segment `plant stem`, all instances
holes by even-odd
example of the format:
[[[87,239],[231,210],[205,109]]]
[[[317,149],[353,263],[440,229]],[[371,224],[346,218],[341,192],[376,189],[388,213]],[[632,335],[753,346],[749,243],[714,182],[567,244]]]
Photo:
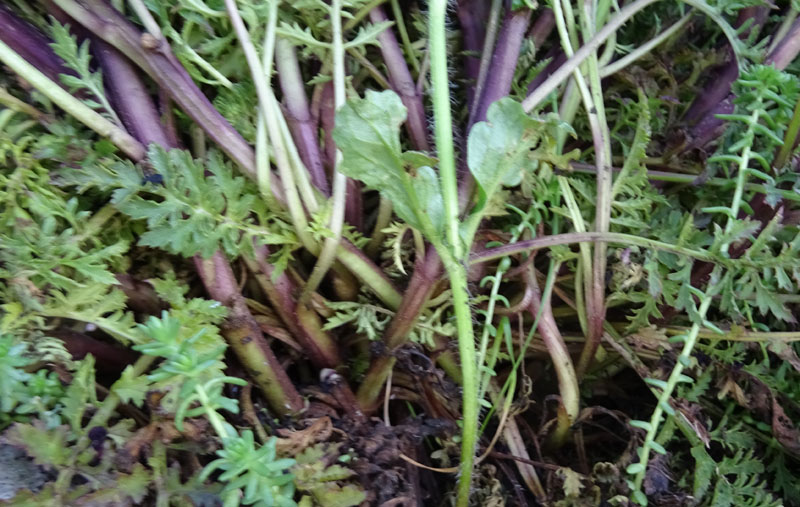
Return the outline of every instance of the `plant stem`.
[[[427,134],[427,122],[422,98],[418,92],[406,60],[395,36],[391,29],[386,29],[377,36],[384,62],[387,68],[393,89],[398,93],[407,110],[406,130],[408,131],[412,143],[418,151],[426,151],[430,150]],[[370,12],[370,20],[377,24],[388,20],[382,8],[377,7]]]
[[[406,26],[403,18],[403,14],[398,0],[390,0],[392,11],[406,54],[406,60],[410,62],[413,69],[416,74],[419,74],[420,67],[410,40]]]
[[[124,125],[133,136],[145,146],[155,143],[168,149],[178,147],[170,139],[162,125],[161,119],[145,85],[140,78],[130,61],[117,50],[100,39],[94,38],[92,44],[95,55],[100,62],[114,104]]]
[[[588,102],[584,98],[584,104],[589,120],[595,147],[595,161],[597,168],[597,180],[595,231],[602,233],[609,231],[611,214],[612,194],[611,150],[610,137],[606,119],[603,94],[599,71],[597,52],[593,51],[587,61],[591,98]],[[605,318],[605,282],[607,259],[607,244],[598,241],[594,246],[594,256],[592,268],[592,290],[591,297],[592,303],[588,313],[589,335],[577,365],[577,374],[579,379],[590,366],[602,338],[603,322]],[[605,17],[605,13],[590,9],[590,3],[584,2],[580,18],[582,35],[585,40],[595,33],[595,24]]]
[[[476,122],[486,120],[486,114],[490,105],[501,98],[507,96],[510,91],[521,48],[531,15],[531,9],[523,8],[516,11],[509,11],[504,20],[492,58],[490,67],[485,77],[485,83],[482,87],[472,119]]]
[[[284,102],[286,106],[286,111],[292,126],[291,130],[295,138],[300,157],[308,170],[313,184],[325,195],[329,195],[330,191],[319,149],[318,137],[315,131],[315,126],[311,115],[305,90],[305,84],[302,77],[295,49],[290,42],[282,38],[277,39],[275,49],[275,59]]]
[[[125,131],[102,116],[66,91],[21,57],[2,41],[0,41],[0,61],[46,96],[67,113],[94,131],[101,136],[106,137],[132,159],[138,161],[144,158],[146,153],[145,147]]]
[[[332,208],[329,226],[331,235],[326,238],[314,267],[303,290],[299,304],[304,305],[310,296],[317,288],[335,259],[337,250],[341,240],[344,223],[345,205],[347,178],[339,169],[342,159],[341,151],[336,150],[333,172],[333,183]],[[332,27],[333,45],[332,49],[333,63],[334,107],[337,109],[343,106],[346,100],[344,50],[341,25],[341,19],[342,9],[341,0],[332,0],[330,16]]]
[[[265,340],[257,323],[248,309],[239,289],[231,267],[224,255],[218,250],[211,259],[203,259],[196,255],[195,262],[197,270],[207,291],[212,298],[226,305],[230,310],[229,316],[221,329],[224,336],[241,362],[262,392],[275,412],[283,416],[303,409],[303,401],[281,365]]]
[[[648,430],[643,443],[638,452],[639,462],[642,466],[642,470],[635,475],[634,484],[634,491],[640,490],[645,477],[651,447],[666,407],[669,412],[669,401],[675,388],[680,381],[684,365],[690,365],[691,355],[701,327],[699,323],[695,322],[687,334],[682,350],[660,395],[656,406],[650,419]],[[698,311],[698,319],[704,319],[712,300],[711,293],[715,289],[711,285],[704,296]]]
[[[295,302],[293,296],[297,289],[285,271],[276,277],[274,273],[274,268],[267,261],[268,250],[266,246],[256,246],[255,251],[255,260],[245,257],[248,266],[255,275],[255,279],[266,295],[272,307],[293,337],[301,344],[303,351],[315,366],[322,368],[335,368],[340,366],[341,361],[337,346],[328,334],[323,330],[318,317],[314,312]]]
[[[800,97],[795,106],[789,126],[785,135],[783,144],[781,147],[773,165],[776,168],[780,170],[785,166],[789,159],[797,144],[798,138],[798,133],[800,133]],[[797,195],[793,192],[790,192],[791,195]]]
[[[156,48],[145,48],[141,42],[141,34],[138,29],[108,4],[99,0],[86,0],[80,3],[75,0],[52,0],[52,3],[61,9],[95,35],[116,48],[143,70],[196,122],[204,129],[211,139],[241,167],[247,175],[255,179],[255,160],[252,148],[212,105],[195,84],[164,41]],[[278,186],[273,184],[273,189],[279,196],[279,200],[284,200]]]
[[[600,70],[600,77],[604,78],[614,74],[625,68],[637,60],[641,58],[682,29],[691,18],[694,13],[690,12],[678,21],[646,43],[638,47],[623,57],[607,65],[603,66]]]
[[[608,232],[606,233],[590,232],[582,233],[567,233],[552,235],[485,250],[471,254],[469,258],[469,264],[475,264],[500,259],[505,256],[533,251],[560,245],[597,241],[601,240],[607,243],[634,245],[652,249],[672,252],[703,261],[724,264],[728,261],[705,250],[695,250],[668,243],[628,234]]]
[[[468,296],[465,263],[465,249],[459,234],[458,188],[457,187],[447,63],[447,50],[445,30],[447,0],[432,0],[429,4],[429,28],[431,71],[433,97],[434,128],[444,206],[446,237],[447,244],[436,245],[450,278],[455,315],[463,380],[462,403],[463,422],[460,473],[456,507],[467,507],[469,503],[470,489],[478,428],[478,383],[472,320]]]

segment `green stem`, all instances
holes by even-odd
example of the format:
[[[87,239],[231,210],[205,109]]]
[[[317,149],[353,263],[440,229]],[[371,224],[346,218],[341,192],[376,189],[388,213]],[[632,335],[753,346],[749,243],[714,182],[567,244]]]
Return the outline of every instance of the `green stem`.
[[[609,232],[612,200],[612,183],[610,135],[606,119],[603,94],[599,70],[597,51],[590,53],[587,63],[590,97],[584,97],[584,103],[592,132],[595,149],[595,162],[597,167],[595,232]],[[602,327],[605,316],[605,279],[607,259],[607,243],[597,242],[594,246],[594,257],[592,266],[591,303],[589,314],[589,336],[577,365],[577,373],[579,378],[585,373],[592,361],[602,336]],[[595,34],[595,26],[598,17],[604,17],[604,13],[592,12],[589,3],[584,2],[580,17],[582,35],[585,40]]]
[[[647,170],[647,177],[649,180],[683,184],[691,184],[697,180],[698,174],[693,174],[670,172],[654,170]],[[777,192],[783,199],[795,202],[800,202],[800,195],[793,191],[776,189],[770,189],[763,185],[752,183],[745,183],[745,190],[756,192],[763,194]],[[586,164],[572,163],[569,168],[574,172],[590,174],[596,174],[596,167]],[[704,180],[703,184],[719,187],[725,187],[730,186],[732,182],[730,179],[717,177]],[[621,170],[617,168],[612,168],[616,172]]]
[[[344,223],[347,178],[339,169],[342,159],[342,153],[337,147],[333,172],[332,211],[329,223],[329,227],[331,234],[325,241],[318,257],[317,262],[308,279],[300,299],[300,304],[304,304],[317,288],[336,258],[336,253],[341,240]],[[332,0],[330,16],[332,26],[333,48],[332,46],[333,65],[334,109],[340,108],[346,102],[344,48],[342,34],[341,19],[342,9],[341,0]]]
[[[406,54],[406,58],[410,63],[415,74],[419,75],[419,64],[412,46],[405,23],[403,19],[403,14],[398,0],[391,0],[391,4],[392,10],[400,37]]]
[[[798,133],[800,133],[800,97],[795,106],[792,118],[784,138],[784,141],[775,160],[774,165],[775,168],[780,170],[785,166],[796,145],[798,137]],[[793,191],[791,194],[796,195]]]
[[[677,385],[681,380],[683,368],[690,364],[691,354],[696,343],[701,326],[698,322],[694,323],[686,337],[683,348],[660,396],[651,417],[645,439],[638,452],[641,471],[636,473],[634,481],[634,491],[640,491],[645,475],[649,458],[649,454],[664,413],[665,409],[669,412],[673,411],[669,405],[672,393]],[[713,285],[705,294],[698,310],[698,318],[703,321],[713,299],[710,294],[714,289]]]
[[[196,385],[195,390],[201,404],[205,410],[207,418],[217,434],[222,440],[233,436],[227,430],[224,421],[217,411],[212,406],[208,395],[202,385]]]
[[[684,16],[678,21],[646,43],[638,47],[623,57],[607,65],[603,66],[600,70],[600,77],[604,78],[614,74],[625,68],[637,60],[641,58],[682,29],[691,18],[694,13],[690,12]]]
[[[297,235],[304,247],[314,252],[318,248],[308,232],[306,216],[300,201],[280,127],[278,117],[279,113],[276,109],[275,100],[254,46],[251,41],[248,32],[240,15],[235,0],[224,0],[232,24],[240,43],[253,78],[258,98],[259,106],[264,115],[267,128],[267,137],[273,148],[277,164],[285,191],[287,204]]]
[[[463,380],[462,403],[463,422],[460,473],[457,491],[456,507],[467,507],[469,503],[470,489],[478,430],[478,384],[474,337],[467,285],[466,269],[464,264],[465,250],[459,235],[458,196],[450,103],[449,82],[447,63],[448,56],[445,30],[447,0],[430,0],[429,5],[429,36],[434,124],[434,129],[443,197],[447,245],[435,244],[450,278],[458,338],[458,343]]]
[[[271,190],[271,177],[269,153],[269,142],[266,127],[265,112],[261,107],[258,114],[255,147],[255,160],[257,184],[263,197],[271,209],[276,210],[277,204]],[[276,31],[278,15],[278,2],[270,2],[267,25],[263,46],[262,65],[264,69],[264,79],[270,82],[272,75],[272,65],[276,42]]]
[[[143,145],[124,130],[102,116],[66,91],[25,60],[2,41],[0,41],[0,61],[66,112],[101,136],[107,137],[130,158],[136,161],[143,159],[147,153]]]

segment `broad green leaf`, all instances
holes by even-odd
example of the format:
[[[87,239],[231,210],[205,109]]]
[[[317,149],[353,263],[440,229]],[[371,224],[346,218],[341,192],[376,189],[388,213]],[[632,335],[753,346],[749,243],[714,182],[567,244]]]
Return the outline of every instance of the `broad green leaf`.
[[[555,140],[559,130],[565,130],[572,133],[571,127],[554,116],[549,116],[542,119],[529,116],[519,103],[509,98],[503,98],[492,104],[487,111],[487,121],[477,123],[471,129],[467,144],[467,164],[479,187],[478,203],[473,213],[480,213],[485,207],[492,194],[502,185],[515,186],[521,182],[524,169],[533,169],[535,159],[564,167],[576,154],[558,155]]]
[[[406,109],[397,94],[391,91],[376,92],[368,91],[365,97],[349,101],[337,111],[333,137],[344,158],[339,169],[347,176],[361,181],[369,187],[377,190],[392,203],[396,214],[411,226],[426,233],[426,217],[430,219],[435,233],[439,234],[442,229],[443,206],[439,179],[429,164],[434,160],[418,152],[403,152],[400,141],[400,127],[406,119]]]

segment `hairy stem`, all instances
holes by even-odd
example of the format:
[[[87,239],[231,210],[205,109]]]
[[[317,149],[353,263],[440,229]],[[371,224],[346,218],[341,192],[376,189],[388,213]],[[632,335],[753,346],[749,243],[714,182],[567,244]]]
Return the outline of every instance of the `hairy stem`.
[[[444,205],[446,244],[436,245],[450,278],[455,315],[463,380],[462,403],[463,421],[460,474],[456,504],[457,507],[467,507],[469,503],[471,480],[478,429],[478,385],[474,338],[467,286],[465,265],[461,262],[465,259],[465,248],[459,234],[459,209],[451,114],[445,29],[447,0],[432,0],[429,4],[429,36],[434,119],[434,127]]]

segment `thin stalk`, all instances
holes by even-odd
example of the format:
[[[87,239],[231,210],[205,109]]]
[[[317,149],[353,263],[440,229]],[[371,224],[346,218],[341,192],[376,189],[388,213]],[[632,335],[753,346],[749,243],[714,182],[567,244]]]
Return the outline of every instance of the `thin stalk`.
[[[604,233],[592,232],[582,233],[565,233],[540,237],[535,239],[522,241],[512,244],[485,250],[471,254],[469,261],[469,265],[500,259],[505,256],[529,252],[561,245],[589,242],[594,242],[600,240],[610,244],[619,244],[640,246],[645,248],[671,252],[693,258],[698,260],[726,265],[730,263],[731,259],[725,259],[705,250],[695,250],[668,243],[629,234],[609,232]],[[737,259],[741,263],[744,259]]]
[[[385,236],[384,229],[388,227],[392,219],[392,209],[393,209],[391,201],[381,196],[380,198],[376,220],[370,239],[370,241],[365,248],[366,253],[372,257],[376,255],[384,240]]]
[[[600,70],[600,77],[604,78],[614,74],[625,68],[654,49],[682,29],[691,18],[694,13],[690,12],[678,21],[646,43],[638,47],[623,57],[607,65],[603,66]]]
[[[40,121],[44,118],[44,113],[27,103],[15,97],[8,92],[6,88],[0,86],[0,104],[13,111],[26,114]]]
[[[798,133],[800,133],[800,99],[798,99],[794,109],[792,118],[784,138],[783,144],[780,149],[773,166],[779,169],[784,167],[788,161],[790,156],[795,149],[798,139]],[[791,192],[792,196],[797,193]]]
[[[672,410],[669,405],[672,393],[681,379],[684,365],[691,365],[691,355],[697,340],[701,325],[695,322],[687,334],[683,347],[663,390],[658,398],[658,402],[651,416],[648,429],[643,443],[638,452],[639,461],[637,465],[641,465],[641,471],[636,474],[634,480],[634,491],[639,492],[645,477],[650,451],[666,408]],[[709,293],[715,290],[712,284],[705,294],[698,310],[698,319],[704,319],[712,300]]]
[[[293,181],[297,187],[303,203],[308,212],[313,213],[319,209],[318,198],[318,193],[313,185],[307,169],[291,134],[288,123],[276,98],[271,88],[269,89],[269,102],[271,106],[269,113],[277,122],[280,130],[281,138],[281,143],[288,156],[289,166],[293,176]]]
[[[277,205],[271,191],[271,172],[269,154],[269,141],[266,128],[266,122],[263,109],[259,108],[256,133],[255,148],[256,181],[262,196],[272,209],[276,209]],[[267,25],[264,39],[262,61],[266,80],[271,81],[273,56],[275,51],[278,10],[278,1],[270,2]]]
[[[220,439],[225,439],[235,436],[230,433],[224,421],[217,411],[213,407],[207,392],[201,384],[195,386],[195,390],[201,405],[205,410],[205,414],[211,425],[214,429]]]
[[[386,29],[378,35],[381,51],[393,88],[397,92],[407,109],[407,116],[406,127],[415,149],[422,151],[429,151],[427,120],[421,95],[417,92],[417,87],[396,37],[391,29]],[[370,12],[370,20],[377,24],[388,20],[382,8],[377,7]]]
[[[66,112],[101,136],[106,137],[132,159],[136,161],[143,159],[147,153],[145,147],[124,130],[108,120],[62,88],[21,57],[2,41],[0,41],[0,60],[13,71]]]
[[[355,27],[365,18],[369,15],[372,10],[379,7],[388,0],[373,0],[366,4],[354,14],[352,18],[343,26],[343,32],[347,32]]]
[[[474,121],[485,121],[487,111],[491,104],[503,97],[507,96],[510,92],[515,70],[521,47],[530,20],[531,10],[524,8],[516,11],[509,11],[506,15],[498,38],[497,45],[493,53],[490,69],[487,73],[485,85],[481,91],[473,117]]]
[[[305,85],[301,72],[295,49],[288,40],[280,38],[276,41],[275,52],[275,59],[279,79],[287,114],[292,121],[296,142],[300,157],[307,168],[314,186],[324,194],[329,196],[330,190],[319,150],[318,137],[309,107],[308,101],[305,91]]]
[[[451,118],[446,36],[445,30],[447,0],[432,0],[429,4],[429,29],[434,127],[443,197],[447,245],[436,245],[450,278],[458,339],[463,381],[462,390],[463,422],[460,472],[456,507],[468,507],[473,466],[478,429],[478,382],[472,319],[469,302],[465,264],[465,249],[459,234],[459,206],[453,138],[453,127]]]
[[[151,14],[149,10],[142,0],[128,0],[129,5],[139,18],[147,32],[158,40],[163,40],[164,37],[160,27]]]
[[[634,15],[657,0],[636,0],[619,11],[617,15],[611,18],[607,24],[579,49],[562,65],[531,93],[526,97],[522,103],[524,109],[529,112],[533,110],[591,55],[615,32]],[[560,2],[555,0],[554,5]]]
[[[599,80],[590,87],[587,83],[580,68],[576,67],[573,73],[573,78],[579,91],[588,117],[595,150],[595,162],[597,169],[597,208],[595,229],[599,232],[607,232],[610,213],[610,197],[611,175],[606,166],[610,164],[610,148],[607,135],[601,94],[599,106],[595,103],[597,99],[595,85],[599,86]],[[604,305],[604,281],[599,274],[605,275],[605,245],[599,242],[595,247],[595,255],[593,261],[588,254],[588,245],[581,245],[581,268],[583,272],[583,306],[586,310],[587,336],[586,346],[578,365],[579,377],[584,367],[584,355],[594,353],[590,349],[594,343],[599,343],[600,333],[605,312]],[[565,54],[571,59],[574,54],[572,39],[577,36],[569,32],[575,32],[570,0],[554,1],[553,8],[556,25]],[[583,227],[581,217],[576,205],[572,202],[573,218],[576,228]],[[590,76],[594,75],[591,69],[597,67],[597,55],[593,52],[588,59],[587,69]],[[563,178],[560,182],[565,199],[569,199],[571,192]],[[587,15],[583,12],[581,18],[585,33],[588,23]]]
[[[489,17],[486,27],[486,33],[482,50],[478,75],[475,86],[473,99],[471,104],[468,125],[474,124],[477,108],[482,96],[486,80],[492,60],[492,56],[498,32],[500,15],[502,8],[502,0],[492,0]]]
[[[246,263],[255,276],[255,280],[265,293],[270,304],[290,333],[301,345],[304,352],[315,366],[322,368],[335,368],[340,366],[341,360],[336,344],[326,332],[322,330],[322,326],[318,316],[303,305],[298,305],[293,298],[297,288],[285,271],[276,277],[274,268],[267,262],[268,252],[266,246],[257,246],[255,250],[256,260],[245,257]]]
[[[226,8],[233,27],[242,47],[255,84],[260,109],[263,113],[267,127],[267,136],[273,148],[284,189],[287,204],[295,230],[302,244],[311,251],[316,250],[315,243],[308,232],[306,216],[299,198],[290,166],[289,160],[278,121],[271,89],[254,46],[251,41],[247,30],[239,14],[235,0],[225,0]]]
[[[737,174],[737,183],[730,208],[730,214],[725,227],[724,232],[726,235],[730,233],[733,227],[741,206],[748,169],[752,142],[749,145],[745,146],[740,157],[740,161]],[[760,108],[755,108],[748,121],[748,131],[752,141],[753,131],[753,127],[758,124]],[[727,255],[731,243],[725,243],[721,248],[721,254]],[[760,104],[763,99],[759,99]]]
[[[580,409],[580,392],[578,378],[569,352],[553,315],[550,298],[545,299],[542,295],[532,265],[526,272],[526,279],[533,292],[533,296],[529,309],[530,313],[539,318],[538,329],[541,337],[551,358],[558,381],[558,387],[561,400],[557,418],[556,428],[550,436],[550,444],[556,447],[561,447],[568,440],[571,427],[578,418]],[[552,289],[554,276],[561,264],[551,259],[548,277],[551,283],[550,291]]]
[[[328,225],[331,233],[325,240],[314,268],[303,290],[299,304],[304,305],[310,296],[316,289],[335,260],[337,250],[341,240],[344,223],[345,205],[347,178],[339,169],[342,159],[341,151],[337,149],[333,171],[333,181],[332,210],[330,220]],[[333,48],[332,46],[333,66],[334,106],[337,110],[344,105],[346,100],[344,51],[341,22],[342,7],[341,0],[332,0],[330,16],[332,26]]]
[[[348,242],[343,242],[339,246],[337,252],[337,259],[360,281],[375,293],[378,298],[387,305],[390,309],[395,310],[400,306],[403,298],[402,294],[395,288],[391,282],[381,270],[376,267],[374,263],[357,248]]]
[[[693,174],[670,172],[653,170],[649,169],[647,173],[648,180],[682,184],[693,184],[698,178],[698,174]],[[764,194],[776,192],[784,199],[795,202],[800,202],[800,196],[796,192],[778,189],[770,189],[763,185],[752,183],[745,183],[745,190]],[[573,163],[569,165],[571,170],[579,173],[596,174],[596,167],[587,164]],[[733,182],[729,179],[716,177],[704,180],[703,184],[712,186],[723,187],[729,187]],[[611,171],[618,172],[622,169],[614,167]]]
[[[596,179],[597,183],[595,231],[601,233],[608,232],[610,227],[611,207],[613,197],[611,192],[612,184],[610,135],[606,120],[604,101],[597,53],[596,49],[589,57],[587,63],[591,101],[584,103],[590,122],[595,149],[595,162],[598,170]],[[605,317],[605,279],[607,259],[607,245],[601,241],[594,245],[594,256],[592,268],[592,291],[591,296],[592,304],[589,310],[589,337],[578,361],[577,373],[580,378],[593,360],[602,337],[603,321]],[[583,38],[587,39],[595,33],[595,24],[598,18],[602,18],[606,14],[590,10],[590,4],[584,1],[580,19]]]
[[[392,12],[394,16],[396,25],[400,34],[401,39],[406,55],[406,60],[410,62],[414,73],[419,74],[420,67],[410,40],[406,26],[403,18],[403,14],[398,0],[391,0],[391,4]]]

